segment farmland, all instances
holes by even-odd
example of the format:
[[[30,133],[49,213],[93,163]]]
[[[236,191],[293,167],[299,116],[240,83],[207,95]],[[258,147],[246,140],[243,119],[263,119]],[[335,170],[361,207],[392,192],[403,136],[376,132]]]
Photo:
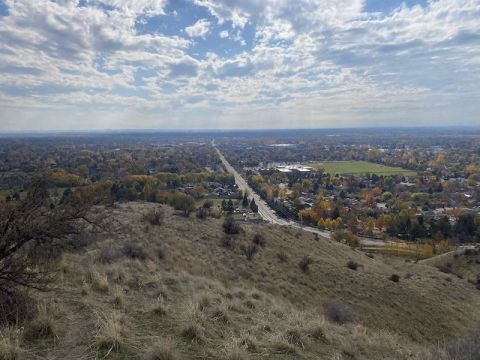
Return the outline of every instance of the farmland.
[[[379,176],[383,175],[385,176],[392,175],[415,176],[416,172],[415,171],[397,167],[391,167],[365,161],[328,161],[324,162],[318,162],[310,165],[318,169],[324,169],[325,172],[333,175],[337,174],[344,175],[359,175],[367,173],[374,174]]]

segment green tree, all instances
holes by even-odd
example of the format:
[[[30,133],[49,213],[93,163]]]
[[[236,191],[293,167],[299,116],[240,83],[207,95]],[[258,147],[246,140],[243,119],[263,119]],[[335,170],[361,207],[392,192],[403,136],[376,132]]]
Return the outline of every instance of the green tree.
[[[243,197],[242,204],[242,205],[244,208],[248,208],[249,206],[249,200],[246,192]]]
[[[254,199],[252,197],[252,200],[250,204],[250,206],[251,210],[255,213],[258,213],[258,208],[257,204],[256,204]]]
[[[191,212],[195,210],[195,202],[194,198],[190,196],[185,194],[179,193],[180,194],[176,194],[172,200],[172,204],[171,204],[174,208],[175,210],[179,210],[183,212],[184,216],[188,217],[189,216]]]

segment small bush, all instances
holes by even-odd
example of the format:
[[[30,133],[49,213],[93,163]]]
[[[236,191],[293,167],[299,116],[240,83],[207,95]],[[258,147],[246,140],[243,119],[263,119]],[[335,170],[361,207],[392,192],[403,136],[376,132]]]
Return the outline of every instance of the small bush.
[[[232,237],[226,236],[222,239],[222,246],[226,248],[230,248],[230,249],[234,247],[234,239]]]
[[[99,254],[97,259],[99,263],[106,264],[110,264],[114,262],[119,256],[119,252],[115,249],[110,247],[106,247],[101,250]]]
[[[208,216],[208,209],[203,207],[202,207],[198,209],[196,213],[197,218],[202,219],[206,219]]]
[[[38,306],[38,313],[35,319],[28,324],[25,329],[24,333],[24,337],[26,340],[33,341],[41,339],[52,339],[56,336],[55,325],[53,317],[51,312],[45,304],[44,306]]]
[[[157,256],[157,258],[161,260],[165,258],[167,256],[167,252],[163,247],[159,246],[157,248],[156,246],[155,252]]]
[[[464,256],[473,256],[478,254],[478,252],[474,249],[465,249],[464,252]]]
[[[331,322],[341,325],[355,321],[355,317],[351,310],[346,307],[342,304],[334,301],[329,301],[324,306],[324,310],[326,318]]]
[[[265,247],[266,243],[265,237],[262,234],[256,233],[253,239],[253,243],[258,246]]]
[[[192,342],[198,342],[196,343],[202,342],[203,338],[202,332],[200,328],[196,325],[195,324],[191,324],[184,329],[181,334],[184,338]]]
[[[359,265],[357,262],[351,260],[347,262],[346,266],[350,269],[356,271],[358,269]]]
[[[147,254],[145,250],[142,246],[130,243],[125,245],[122,249],[122,253],[125,254],[123,255],[132,259],[136,259],[144,261],[147,257]]]
[[[105,274],[100,274],[96,269],[91,269],[87,272],[86,277],[86,282],[90,284],[91,288],[95,291],[100,292],[108,292],[109,290],[109,285],[107,277]]]
[[[389,279],[393,282],[398,283],[400,279],[399,275],[396,274],[392,274]]]
[[[221,308],[217,308],[212,312],[211,319],[218,322],[224,323],[228,323],[230,320],[228,314],[226,310]]]
[[[299,331],[295,329],[291,329],[286,332],[285,337],[287,341],[290,345],[292,345],[303,348],[304,347],[301,335]]]
[[[108,315],[103,315],[99,317],[97,326],[98,330],[96,336],[96,345],[98,349],[107,351],[108,352],[115,351],[119,350],[123,343],[124,329],[123,330],[124,325],[121,318],[116,314],[113,313]]]
[[[256,245],[252,244],[251,244],[247,246],[243,249],[243,251],[245,255],[248,260],[252,260],[255,254],[257,253],[258,249]]]
[[[167,311],[165,307],[161,304],[159,304],[153,308],[152,312],[156,315],[160,317],[163,317],[167,315]]]
[[[13,328],[5,328],[0,331],[0,359],[9,360],[17,360],[22,358],[23,351],[21,347],[22,333],[22,329]]]
[[[144,357],[144,360],[178,360],[181,358],[180,354],[173,344],[171,340],[159,340],[149,348]]]
[[[164,218],[164,213],[162,209],[153,209],[144,214],[143,219],[144,221],[153,226],[159,226],[163,224]]]
[[[300,261],[299,264],[299,268],[305,273],[307,273],[309,270],[310,265],[313,263],[313,259],[309,256],[305,255]]]
[[[228,216],[225,220],[223,224],[223,228],[225,233],[231,235],[239,234],[241,229],[240,227],[231,216]]]
[[[280,262],[284,263],[288,262],[288,255],[284,252],[281,252],[277,253],[277,256]]]
[[[448,264],[446,265],[442,265],[438,266],[438,270],[444,273],[448,274],[452,272],[451,267],[448,266]]]
[[[116,287],[114,291],[113,300],[114,307],[119,308],[120,308],[123,306],[124,302],[124,293],[121,287]]]

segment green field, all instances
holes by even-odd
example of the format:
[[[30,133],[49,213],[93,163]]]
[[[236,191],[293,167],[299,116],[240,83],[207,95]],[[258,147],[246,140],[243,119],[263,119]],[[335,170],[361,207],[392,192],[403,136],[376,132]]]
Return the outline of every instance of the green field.
[[[313,167],[319,169],[324,169],[324,171],[332,175],[338,174],[343,175],[358,175],[367,173],[386,176],[391,175],[416,176],[416,171],[405,169],[398,167],[391,167],[365,161],[328,161],[326,162],[322,162],[310,164]]]

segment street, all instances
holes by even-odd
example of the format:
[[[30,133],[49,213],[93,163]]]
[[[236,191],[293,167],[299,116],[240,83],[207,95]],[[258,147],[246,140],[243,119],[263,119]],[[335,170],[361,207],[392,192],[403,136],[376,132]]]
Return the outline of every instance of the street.
[[[307,226],[303,226],[293,221],[289,221],[279,217],[268,205],[248,184],[245,180],[231,165],[220,151],[215,145],[214,141],[212,141],[212,145],[215,149],[224,166],[228,172],[234,176],[237,185],[245,194],[245,192],[255,199],[255,201],[258,207],[258,213],[262,219],[270,223],[285,226],[289,226],[320,235],[327,238],[331,238],[332,232],[330,231],[320,229]],[[360,242],[366,246],[384,246],[384,241],[372,238],[367,238],[361,237]]]

